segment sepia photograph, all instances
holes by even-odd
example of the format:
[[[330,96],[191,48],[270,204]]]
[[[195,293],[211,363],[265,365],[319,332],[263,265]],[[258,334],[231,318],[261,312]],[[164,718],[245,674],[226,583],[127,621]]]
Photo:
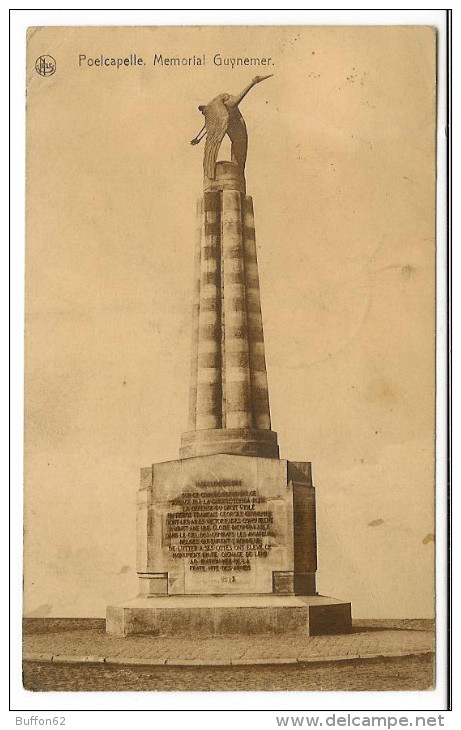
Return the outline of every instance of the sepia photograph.
[[[27,32],[24,498],[23,687],[31,692],[358,692],[433,691],[438,683],[435,673],[436,118],[436,28],[422,25],[49,26],[31,26]]]

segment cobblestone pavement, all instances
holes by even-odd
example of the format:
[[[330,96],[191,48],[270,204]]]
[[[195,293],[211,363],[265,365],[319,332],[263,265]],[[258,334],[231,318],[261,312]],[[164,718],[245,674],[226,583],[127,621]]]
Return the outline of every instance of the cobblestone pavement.
[[[382,657],[401,657],[434,652],[434,633],[429,622],[356,622],[352,634],[309,637],[288,634],[281,636],[272,635],[212,637],[199,640],[185,637],[166,637],[140,636],[121,638],[105,634],[103,622],[95,620],[43,619],[35,623],[32,618],[25,626],[24,637],[24,657],[25,661],[73,663],[97,663],[135,665],[165,665],[176,666],[199,665],[205,666],[263,664],[288,664],[300,662],[329,662]]]
[[[313,663],[210,666],[137,665],[43,662],[24,662],[23,687],[29,691],[75,692],[117,692],[190,692],[230,691],[235,692],[302,691],[429,691],[434,685],[434,654],[422,654],[414,656],[392,657],[346,661]],[[131,707],[136,710],[136,699]],[[181,698],[180,702],[184,704],[186,700]]]

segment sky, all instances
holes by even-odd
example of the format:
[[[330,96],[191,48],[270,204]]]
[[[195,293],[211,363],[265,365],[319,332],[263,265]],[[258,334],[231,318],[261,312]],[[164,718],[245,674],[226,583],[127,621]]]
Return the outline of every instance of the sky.
[[[204,121],[197,107],[222,92],[238,93],[256,73],[272,72],[274,77],[257,86],[240,105],[249,132],[247,191],[253,197],[272,421],[284,459],[312,461],[317,504],[320,593],[352,601],[355,618],[429,617],[433,615],[434,507],[434,420],[435,36],[428,27],[295,27],[236,28],[41,28],[29,30],[27,70],[27,174],[25,448],[25,614],[40,616],[104,616],[106,606],[135,596],[135,503],[141,466],[177,458],[180,434],[187,430],[190,327],[196,199],[201,195],[202,149],[188,145]],[[144,64],[118,68],[79,65],[79,58],[126,57],[134,53]],[[222,58],[272,58],[270,67],[216,66],[212,60],[218,52]],[[35,60],[45,52],[56,60],[56,73],[44,78],[35,72]],[[152,65],[154,54],[193,60],[182,66]],[[206,65],[192,64],[205,53]]]

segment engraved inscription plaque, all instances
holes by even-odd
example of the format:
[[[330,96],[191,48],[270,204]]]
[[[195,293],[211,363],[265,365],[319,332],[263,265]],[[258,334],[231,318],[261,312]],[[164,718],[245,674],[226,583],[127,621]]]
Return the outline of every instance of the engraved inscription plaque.
[[[153,465],[152,470],[146,470],[143,485],[139,493],[138,520],[138,569],[144,576],[168,575],[168,595],[180,594],[273,593],[273,571],[294,571],[293,516],[293,489],[287,477],[287,462],[280,460],[227,455],[211,455],[195,459],[187,459]]]
[[[211,491],[186,492],[170,502],[174,510],[166,515],[166,526],[165,539],[169,550],[173,559],[185,559],[190,571],[210,572],[214,571],[237,572],[251,570],[252,558],[267,558],[271,547],[270,537],[275,537],[272,512],[264,508],[268,500],[253,490],[246,490],[238,487],[241,482],[236,483],[238,489],[232,490],[225,486],[222,481],[211,482]]]

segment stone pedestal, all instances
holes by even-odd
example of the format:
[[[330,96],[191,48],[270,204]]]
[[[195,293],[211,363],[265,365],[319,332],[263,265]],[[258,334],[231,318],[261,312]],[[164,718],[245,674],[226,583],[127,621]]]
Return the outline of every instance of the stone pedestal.
[[[315,492],[310,480],[310,465],[302,464],[303,470],[284,460],[222,454],[185,459],[153,465],[141,472],[142,483],[138,495],[138,525],[137,570],[140,576],[141,595],[292,594],[296,593],[315,594],[316,551]]]
[[[246,456],[215,454],[152,465],[141,471],[141,486],[138,494],[137,547],[137,567],[140,583],[139,599],[126,604],[107,608],[107,631],[118,634],[145,633],[175,634],[179,632],[206,634],[304,631],[310,634],[345,632],[351,628],[351,604],[316,595],[315,579],[317,567],[316,546],[315,490],[312,484],[310,463]]]

